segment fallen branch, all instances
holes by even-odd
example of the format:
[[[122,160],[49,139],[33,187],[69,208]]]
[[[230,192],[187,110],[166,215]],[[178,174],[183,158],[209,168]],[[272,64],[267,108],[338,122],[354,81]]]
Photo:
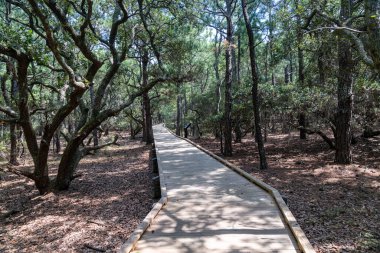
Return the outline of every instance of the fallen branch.
[[[22,170],[20,170],[16,169],[9,164],[7,164],[6,168],[2,167],[1,166],[0,171],[7,172],[9,172],[15,174],[19,176],[24,176],[30,179],[35,180],[35,176],[33,172]]]
[[[84,248],[85,246],[86,248],[94,250],[100,252],[106,252],[106,250],[103,250],[105,249],[95,247],[88,244],[84,244]]]
[[[4,220],[8,218],[13,215],[18,213],[22,211],[20,210],[13,209],[9,211],[0,216],[0,220]]]
[[[71,180],[74,180],[75,179],[83,176],[83,173],[79,173],[74,175],[71,177]]]
[[[298,129],[300,130],[304,130],[307,134],[311,135],[312,134],[317,134],[322,137],[323,140],[329,145],[330,149],[335,149],[335,145],[333,140],[332,140],[326,135],[321,131],[319,130],[314,130],[299,126]]]
[[[373,131],[372,129],[366,128],[368,129],[365,129],[362,135],[361,136],[361,137],[366,138],[370,138],[380,135],[380,130],[378,131]]]
[[[87,220],[88,223],[92,223],[100,226],[107,226],[104,222],[100,222],[91,220]]]
[[[111,142],[101,145],[94,146],[90,147],[92,146],[87,146],[83,148],[82,152],[83,156],[89,155],[91,151],[93,151],[98,150],[111,145],[120,145],[117,142],[117,141],[119,137],[118,135],[115,135],[114,140]]]

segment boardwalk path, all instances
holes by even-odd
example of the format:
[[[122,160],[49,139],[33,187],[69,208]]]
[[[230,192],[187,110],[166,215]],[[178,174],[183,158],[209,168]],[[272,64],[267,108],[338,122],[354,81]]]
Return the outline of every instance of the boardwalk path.
[[[167,189],[168,203],[160,212],[138,243],[133,252],[150,253],[198,253],[219,252],[223,253],[232,252],[256,253],[265,252],[282,253],[299,252],[294,239],[284,223],[277,206],[271,196],[260,188],[256,186],[187,142],[174,136],[163,127],[159,125],[154,127],[154,134],[159,165],[162,170]]]

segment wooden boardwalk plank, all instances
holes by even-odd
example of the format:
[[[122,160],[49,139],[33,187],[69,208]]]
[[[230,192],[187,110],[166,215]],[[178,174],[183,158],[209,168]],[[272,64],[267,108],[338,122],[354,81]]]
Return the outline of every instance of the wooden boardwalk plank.
[[[134,252],[144,253],[157,252],[167,253],[216,252],[220,253],[235,252],[273,252],[282,253],[299,252],[298,246],[283,219],[280,211],[272,196],[261,188],[251,183],[244,178],[189,143],[171,134],[162,125],[154,126],[155,145],[157,152],[158,162],[167,191],[168,201],[138,242]]]

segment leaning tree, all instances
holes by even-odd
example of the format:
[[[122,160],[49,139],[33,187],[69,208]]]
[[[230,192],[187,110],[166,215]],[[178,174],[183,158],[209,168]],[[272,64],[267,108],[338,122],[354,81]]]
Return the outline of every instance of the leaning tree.
[[[117,103],[108,103],[107,95],[114,87],[119,74],[132,66],[135,58],[135,43],[142,34],[150,32],[149,28],[150,24],[139,13],[150,4],[143,1],[126,3],[122,0],[97,2],[90,0],[57,2],[48,0],[43,1],[27,0],[14,1],[6,0],[2,11],[11,22],[11,25],[1,25],[0,55],[14,62],[18,89],[17,106],[11,108],[4,103],[0,109],[4,116],[1,120],[18,124],[22,128],[28,148],[33,160],[34,167],[33,171],[21,171],[22,174],[32,179],[41,194],[54,189],[62,190],[68,188],[80,159],[89,150],[82,143],[101,123],[130,106],[136,98],[146,92],[158,83],[183,80],[184,78],[174,76],[167,72],[160,58],[162,49],[151,33],[148,48],[153,51],[159,66],[142,88],[130,83],[124,85],[130,85],[124,99]],[[74,113],[79,119],[71,132],[65,135],[67,143],[60,160],[57,177],[53,180],[50,179],[48,162],[49,148],[54,135],[69,116]],[[52,108],[38,104],[31,88],[36,84],[61,94],[63,99]],[[44,111],[46,116],[43,122],[42,136],[38,139],[35,125],[37,111]],[[161,7],[152,8],[152,12],[161,12]],[[88,89],[91,89],[92,100],[88,99]],[[102,144],[90,149],[102,148]]]

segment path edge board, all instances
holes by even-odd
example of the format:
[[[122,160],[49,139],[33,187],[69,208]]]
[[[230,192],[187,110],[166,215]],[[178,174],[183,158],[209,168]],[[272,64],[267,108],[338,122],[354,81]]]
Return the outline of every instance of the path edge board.
[[[296,241],[298,246],[303,253],[316,253],[310,242],[296,220],[294,216],[284,201],[278,190],[265,183],[258,179],[236,166],[224,159],[218,156],[212,152],[208,150],[188,139],[177,135],[164,125],[165,128],[173,135],[181,139],[186,141],[215,159],[245,178],[252,183],[258,186],[267,192],[272,196],[281,212],[285,220],[287,226],[288,226]]]
[[[126,242],[122,245],[118,253],[129,253],[134,250],[138,241],[151,224],[154,219],[165,205],[167,204],[168,200],[166,187],[164,179],[164,174],[161,167],[159,162],[160,160],[159,155],[156,156],[158,164],[159,177],[160,181],[161,197],[159,201],[154,204],[151,210],[130,236]],[[154,145],[157,154],[160,152],[157,148],[156,142],[154,139]]]

